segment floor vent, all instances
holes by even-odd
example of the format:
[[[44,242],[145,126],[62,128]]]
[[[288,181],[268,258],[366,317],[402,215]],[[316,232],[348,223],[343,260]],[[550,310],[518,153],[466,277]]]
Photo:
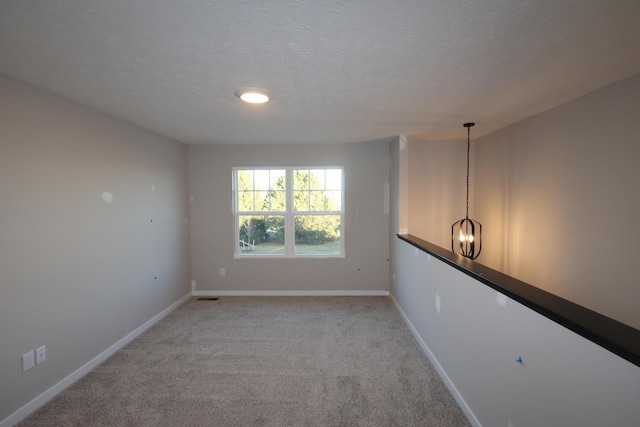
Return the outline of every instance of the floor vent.
[[[197,301],[216,301],[220,298],[216,297],[201,297],[197,298]]]

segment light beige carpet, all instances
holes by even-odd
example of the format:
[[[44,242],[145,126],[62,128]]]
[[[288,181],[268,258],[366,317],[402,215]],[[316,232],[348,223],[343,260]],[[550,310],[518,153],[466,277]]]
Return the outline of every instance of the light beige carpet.
[[[469,422],[416,342],[388,297],[223,297],[216,301],[188,301],[130,344],[22,422],[19,426],[468,426]]]

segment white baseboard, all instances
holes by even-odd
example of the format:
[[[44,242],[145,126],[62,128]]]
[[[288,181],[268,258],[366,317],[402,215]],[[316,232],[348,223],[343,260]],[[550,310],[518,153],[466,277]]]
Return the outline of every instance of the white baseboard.
[[[58,394],[88,373],[94,368],[106,360],[116,352],[124,347],[164,317],[183,303],[192,297],[191,293],[187,294],[120,340],[98,355],[68,376],[41,394],[5,419],[0,422],[0,427],[12,427],[49,401]]]
[[[431,351],[426,343],[420,335],[393,295],[391,294],[390,296],[396,308],[409,328],[415,338],[422,349],[434,366],[445,383],[447,387],[454,397],[473,426],[482,427],[479,421],[459,392],[435,356]]]
[[[213,297],[232,296],[389,296],[389,290],[349,291],[276,291],[217,291],[193,291],[192,296],[209,296]]]

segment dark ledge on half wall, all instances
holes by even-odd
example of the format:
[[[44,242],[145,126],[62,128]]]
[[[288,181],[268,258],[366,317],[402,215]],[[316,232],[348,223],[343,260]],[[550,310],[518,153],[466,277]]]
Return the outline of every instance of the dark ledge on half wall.
[[[398,238],[418,248],[514,300],[556,322],[640,367],[640,330],[634,328],[550,293],[492,269],[476,262],[409,234],[397,234]]]

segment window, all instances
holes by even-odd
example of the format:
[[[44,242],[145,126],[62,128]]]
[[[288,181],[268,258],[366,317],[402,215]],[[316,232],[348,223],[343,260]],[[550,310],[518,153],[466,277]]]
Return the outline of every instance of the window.
[[[276,256],[281,257],[344,257],[343,231],[344,215],[343,167],[319,168],[315,167],[301,168],[280,167],[267,169],[251,168],[233,168],[235,231],[235,256],[242,257]]]

